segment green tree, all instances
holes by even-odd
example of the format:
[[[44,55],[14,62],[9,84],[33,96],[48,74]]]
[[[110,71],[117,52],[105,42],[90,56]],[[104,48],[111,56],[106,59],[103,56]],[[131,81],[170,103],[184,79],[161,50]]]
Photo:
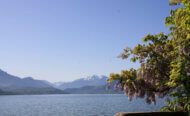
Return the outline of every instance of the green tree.
[[[147,34],[142,40],[145,44],[138,44],[132,49],[127,46],[123,53],[119,57],[126,59],[130,58],[130,62],[137,62],[137,61],[141,64],[139,69],[122,70],[120,74],[111,73],[108,79],[109,82],[118,81],[118,82],[115,86],[116,89],[120,88],[127,95],[129,100],[132,100],[132,96],[143,98],[146,94],[146,103],[152,103],[156,104],[155,96],[159,98],[166,97],[166,101],[168,104],[168,106],[164,107],[163,110],[168,111],[180,111],[178,110],[190,112],[190,0],[170,0],[169,5],[176,5],[180,6],[176,9],[171,10],[170,16],[165,18],[165,25],[169,27],[170,33],[167,35],[163,33],[160,33],[156,35]],[[172,97],[172,100],[168,99]]]

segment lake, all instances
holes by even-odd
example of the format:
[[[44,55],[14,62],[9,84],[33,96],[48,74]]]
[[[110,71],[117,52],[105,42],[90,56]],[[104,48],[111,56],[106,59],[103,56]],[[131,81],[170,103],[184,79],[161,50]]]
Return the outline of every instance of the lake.
[[[63,94],[61,95],[10,95],[0,96],[0,116],[113,116],[115,113],[120,112],[130,112],[151,111],[158,111],[163,105],[164,107],[164,100],[158,99],[157,101],[157,105],[150,104],[150,105],[146,104],[144,99],[133,99],[130,103],[128,100],[126,96],[122,94]]]

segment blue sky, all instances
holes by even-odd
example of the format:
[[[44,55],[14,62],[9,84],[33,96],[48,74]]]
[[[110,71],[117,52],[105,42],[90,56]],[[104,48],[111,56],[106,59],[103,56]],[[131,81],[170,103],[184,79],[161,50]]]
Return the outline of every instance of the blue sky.
[[[164,17],[169,16],[169,12],[172,6],[168,6],[168,0],[90,0],[7,0],[1,0],[0,5],[0,68],[14,75],[22,77],[31,76],[37,79],[47,80],[52,82],[61,81],[70,81],[95,74],[102,75],[109,75],[110,72],[119,73],[121,69],[137,68],[138,64],[131,63],[128,61],[117,58],[117,57],[127,45],[128,46],[132,47],[141,42],[141,40],[147,33],[154,34],[161,32],[167,32],[163,21]]]

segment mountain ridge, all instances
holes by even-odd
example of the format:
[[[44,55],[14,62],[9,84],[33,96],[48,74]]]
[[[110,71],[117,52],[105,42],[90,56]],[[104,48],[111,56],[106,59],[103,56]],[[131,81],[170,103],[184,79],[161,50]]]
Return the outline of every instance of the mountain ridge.
[[[100,76],[96,75],[91,75],[93,76],[89,76],[86,78],[80,78],[76,80],[69,82],[56,82],[55,85],[56,88],[64,90],[64,89],[71,88],[79,88],[85,86],[98,86],[105,85],[106,83],[106,81],[108,77],[103,75]]]
[[[119,90],[115,91],[114,88],[114,86],[116,82],[112,82],[114,83],[111,83],[108,90],[105,88],[107,88],[107,84],[99,86],[85,86],[78,88],[68,88],[63,91],[70,94],[122,94],[123,92]]]
[[[9,74],[1,69],[0,70],[0,95],[6,95],[29,94],[61,94],[65,93],[61,90],[55,88],[46,83],[42,80],[37,80],[31,77],[20,78],[20,77]]]
[[[112,94],[119,93],[114,91],[113,90],[113,82],[111,85],[111,89],[107,91],[106,90],[106,85],[108,84],[106,81],[108,77],[103,75],[97,76],[99,75],[94,75],[86,77],[87,78],[80,78],[76,80],[69,82],[61,82],[51,83],[45,80],[37,80],[32,77],[30,77],[20,78],[20,77],[9,74],[6,72],[0,69],[0,95],[3,94],[57,94],[55,93],[60,94],[66,93],[73,94]]]

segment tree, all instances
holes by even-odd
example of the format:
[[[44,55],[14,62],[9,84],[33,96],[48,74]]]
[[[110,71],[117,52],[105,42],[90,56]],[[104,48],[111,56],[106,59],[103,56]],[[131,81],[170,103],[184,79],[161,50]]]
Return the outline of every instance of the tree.
[[[139,69],[122,70],[120,74],[111,73],[108,79],[109,82],[118,81],[114,88],[118,89],[120,87],[128,97],[129,101],[132,101],[132,96],[137,97],[143,98],[146,94],[146,103],[152,103],[156,104],[155,96],[159,98],[166,97],[166,101],[168,104],[168,106],[164,107],[163,110],[170,111],[178,111],[180,110],[190,112],[190,0],[170,0],[169,5],[179,5],[180,7],[171,11],[170,16],[165,18],[165,25],[169,27],[169,34],[160,33],[156,35],[147,34],[142,40],[145,44],[138,44],[132,49],[127,46],[123,53],[118,56],[124,59],[130,59],[131,62],[137,62],[137,61],[141,64]],[[172,98],[171,100],[168,98]]]

